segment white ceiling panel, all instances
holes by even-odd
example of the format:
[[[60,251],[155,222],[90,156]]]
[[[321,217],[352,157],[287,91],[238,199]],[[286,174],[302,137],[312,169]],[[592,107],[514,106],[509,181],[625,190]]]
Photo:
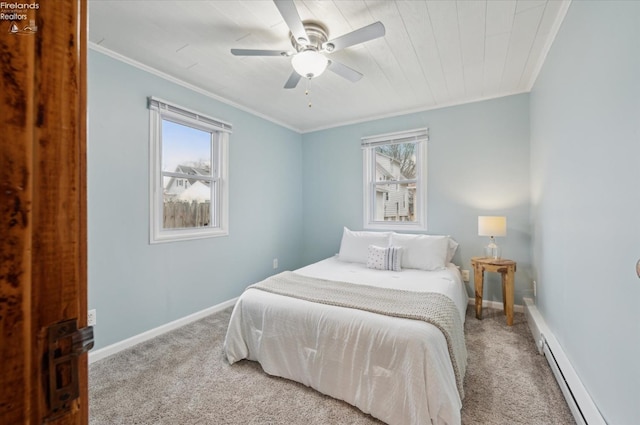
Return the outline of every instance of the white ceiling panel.
[[[319,22],[328,29],[330,40],[380,20],[385,26],[386,36],[324,55],[364,74],[363,79],[353,83],[329,70],[311,81],[303,77],[295,89],[282,88],[293,71],[289,57],[233,56],[230,48],[295,51],[289,39],[289,29],[272,0],[212,1],[138,1],[89,0],[89,39],[91,48],[158,73],[241,108],[298,131],[306,132],[364,120],[441,107],[529,91],[536,77],[569,5],[569,0],[301,0],[293,2],[302,20]]]
[[[458,10],[460,39],[464,77],[465,93],[465,97],[477,98],[481,98],[483,94],[484,72],[485,41],[486,25],[486,1],[457,1]]]
[[[524,9],[520,12],[516,11],[513,29],[511,33],[507,59],[501,83],[502,89],[518,87],[526,64],[532,49],[533,44],[544,12],[544,3],[537,6]]]
[[[437,105],[445,103],[449,97],[445,78],[432,25],[425,2],[397,2],[398,8],[403,18],[403,22],[407,28],[412,28],[408,32],[413,52],[416,56],[420,66],[424,80],[424,92],[431,94],[426,98],[431,100],[431,104]]]
[[[466,65],[480,63],[484,61],[484,42],[486,30],[486,1],[458,1],[457,3],[459,24],[460,40],[463,64]]]
[[[427,2],[427,8],[433,30],[442,67],[450,100],[454,102],[458,99],[464,98],[465,89],[464,78],[464,74],[462,62],[462,47],[460,41],[459,18],[456,1],[441,1],[435,0]]]

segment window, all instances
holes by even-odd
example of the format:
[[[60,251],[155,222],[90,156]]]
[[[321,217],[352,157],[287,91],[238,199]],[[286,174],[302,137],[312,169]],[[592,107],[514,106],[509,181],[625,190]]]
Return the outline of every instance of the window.
[[[221,236],[228,235],[228,142],[231,125],[176,106],[155,98],[149,98],[150,124],[150,242],[153,243]]]
[[[372,229],[405,230],[426,230],[426,158],[428,135],[428,128],[362,138],[364,182],[364,227]]]

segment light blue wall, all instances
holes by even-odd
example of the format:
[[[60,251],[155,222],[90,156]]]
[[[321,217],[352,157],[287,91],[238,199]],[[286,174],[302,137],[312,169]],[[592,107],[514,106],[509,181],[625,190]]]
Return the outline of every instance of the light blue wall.
[[[508,222],[508,236],[497,239],[503,250],[503,255],[517,261],[515,302],[521,304],[522,295],[532,296],[530,248],[529,200],[530,194],[529,161],[529,95],[523,94],[498,99],[378,120],[310,133],[303,135],[304,229],[304,262],[309,263],[332,255],[338,252],[343,225],[356,230],[363,228],[363,190],[361,137],[424,127],[428,127],[430,131],[428,146],[428,234],[450,234],[461,244],[454,262],[466,269],[470,269],[470,257],[482,254],[488,238],[477,236],[477,215],[506,215]],[[489,273],[485,280],[485,300],[502,301],[501,288],[498,274]],[[468,292],[472,294],[470,282]]]
[[[636,275],[635,266],[640,254],[640,43],[640,2],[573,1],[531,95],[531,134],[532,204],[534,273],[538,281],[537,305],[608,424],[637,424],[640,419],[640,322],[637,311],[640,294],[640,281]]]
[[[246,286],[272,273],[272,258],[279,257],[280,270],[300,267],[302,243],[302,156],[301,135],[94,51],[90,51],[88,61],[88,235],[89,309],[97,309],[96,348],[111,344],[238,296]],[[234,131],[230,139],[230,233],[228,237],[153,245],[149,245],[149,113],[145,103],[148,96],[156,96],[233,124]]]

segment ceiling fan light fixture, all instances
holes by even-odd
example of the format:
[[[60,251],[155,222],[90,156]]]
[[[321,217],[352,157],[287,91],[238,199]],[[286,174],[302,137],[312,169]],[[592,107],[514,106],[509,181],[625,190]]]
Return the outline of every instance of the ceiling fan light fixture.
[[[304,77],[309,78],[319,77],[326,69],[329,61],[325,56],[314,50],[304,50],[293,56],[291,62],[294,69],[297,73]]]

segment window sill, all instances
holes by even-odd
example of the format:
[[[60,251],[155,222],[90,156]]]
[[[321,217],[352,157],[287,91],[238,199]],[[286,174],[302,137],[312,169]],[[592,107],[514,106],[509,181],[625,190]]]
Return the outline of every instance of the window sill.
[[[391,222],[374,222],[372,223],[368,223],[364,225],[364,228],[368,230],[378,230],[401,231],[427,231],[427,226],[420,223],[413,223]]]
[[[171,242],[175,242],[193,240],[222,237],[228,236],[229,232],[225,229],[206,229],[206,231],[179,230],[171,231],[165,231],[160,234],[152,234],[150,238],[150,244],[157,244]]]

